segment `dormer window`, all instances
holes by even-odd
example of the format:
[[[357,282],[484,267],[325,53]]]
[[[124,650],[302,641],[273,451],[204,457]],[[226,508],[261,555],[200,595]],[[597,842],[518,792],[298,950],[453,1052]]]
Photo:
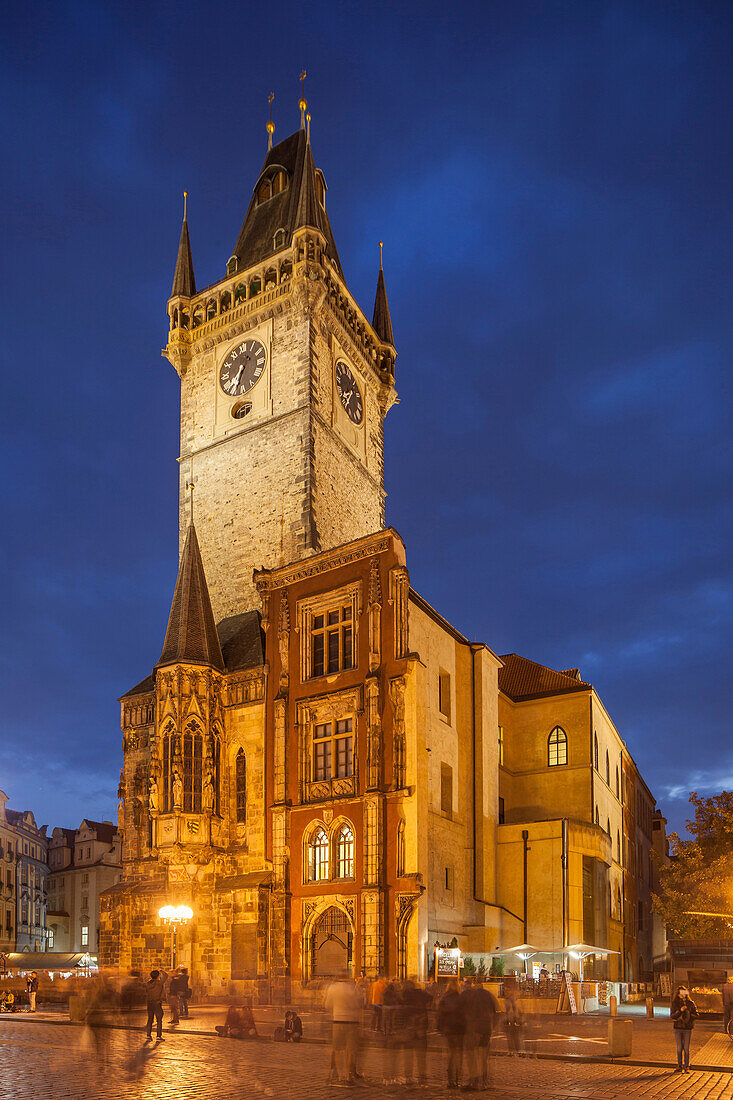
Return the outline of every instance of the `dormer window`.
[[[272,168],[267,175],[259,184],[256,190],[256,205],[258,206],[262,204],[286,189],[288,184],[288,177],[286,172],[280,168]]]
[[[325,180],[320,170],[316,170],[316,187],[318,200],[321,206],[325,209],[325,199],[326,187]]]
[[[232,275],[236,273],[238,268],[238,260],[236,255],[232,255],[227,262],[226,270],[228,275]]]
[[[280,228],[276,232],[274,236],[274,249],[278,250],[284,247],[286,238],[286,234],[284,229]]]

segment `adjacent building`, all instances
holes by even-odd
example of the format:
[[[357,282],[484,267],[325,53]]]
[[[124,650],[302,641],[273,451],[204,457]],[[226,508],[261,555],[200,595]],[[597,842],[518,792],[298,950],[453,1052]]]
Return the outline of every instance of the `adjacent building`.
[[[122,879],[101,894],[100,962],[145,967],[166,962],[168,937],[157,911],[164,904],[190,904],[194,920],[179,933],[179,955],[198,985],[219,994],[262,984],[276,995],[349,967],[354,973],[428,976],[435,943],[456,938],[464,950],[486,954],[534,936],[559,959],[572,941],[590,940],[615,952],[604,966],[610,977],[647,964],[652,949],[640,944],[638,861],[645,858],[648,791],[595,689],[574,669],[556,671],[513,654],[499,658],[485,643],[469,641],[411,588],[405,546],[384,515],[383,424],[396,398],[394,340],[381,262],[371,321],[348,290],[326,210],[326,180],[315,164],[301,101],[301,129],[268,150],[231,257],[220,280],[197,292],[185,213],[169,306],[167,356],[181,380],[180,563],[162,653],[148,675],[122,697],[123,765],[120,781],[120,829],[124,829]]]
[[[15,934],[17,911],[16,872],[17,836],[6,816],[6,804],[9,797],[0,789],[0,954],[15,951]]]
[[[98,950],[99,914],[99,898],[101,893],[117,882],[121,874],[122,838],[115,825],[109,821],[100,822],[84,819],[77,830],[54,828],[48,844],[49,875],[48,879],[47,950],[59,952],[84,952],[96,957]]]
[[[14,837],[15,907],[15,952],[43,952],[46,947],[46,902],[47,898],[46,881],[48,872],[47,855],[47,826],[38,827],[31,810],[17,811],[4,807],[6,826]],[[6,886],[6,898],[10,897]]]

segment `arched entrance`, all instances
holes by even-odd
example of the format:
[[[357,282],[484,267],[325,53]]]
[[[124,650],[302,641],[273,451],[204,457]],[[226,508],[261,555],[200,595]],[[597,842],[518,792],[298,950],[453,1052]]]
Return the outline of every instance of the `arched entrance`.
[[[311,977],[315,978],[334,977],[351,968],[353,960],[353,931],[348,915],[342,910],[331,905],[315,921],[310,939]]]

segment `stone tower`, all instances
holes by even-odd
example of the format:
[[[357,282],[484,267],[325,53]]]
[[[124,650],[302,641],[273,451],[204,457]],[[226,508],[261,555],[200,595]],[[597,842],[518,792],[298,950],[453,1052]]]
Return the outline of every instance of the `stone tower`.
[[[195,485],[196,521],[215,620],[259,606],[251,575],[256,567],[274,568],[374,532],[384,527],[383,419],[396,397],[394,383],[395,349],[381,265],[373,321],[369,322],[347,288],[327,213],[325,177],[315,165],[301,99],[301,128],[268,151],[224,277],[197,294],[185,212],[172,292],[168,305],[170,328],[165,354],[181,378],[180,505],[180,545],[182,550],[189,522],[188,486]]]

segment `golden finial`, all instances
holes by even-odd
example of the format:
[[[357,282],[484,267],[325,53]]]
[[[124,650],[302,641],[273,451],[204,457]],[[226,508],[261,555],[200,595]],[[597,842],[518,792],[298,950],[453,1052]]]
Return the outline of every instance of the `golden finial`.
[[[307,112],[306,116],[307,128],[307,138],[310,142],[310,130],[311,114]]]
[[[300,73],[301,91],[301,96],[299,102],[299,106],[301,113],[301,129],[305,129],[305,114],[307,107],[307,102],[304,93],[304,85],[306,77],[306,71],[305,69]]]
[[[272,136],[275,129],[275,125],[272,119],[272,104],[275,97],[273,92],[271,92],[268,97],[269,109],[269,118],[266,124],[266,128],[268,135],[268,150],[272,149]]]
[[[183,215],[184,221],[187,220],[187,202],[188,192],[184,190],[183,194],[184,200],[184,213]]]
[[[383,242],[381,241],[379,242],[380,258],[380,270],[384,269],[383,268],[382,256],[383,246]]]
[[[194,484],[192,480],[187,487],[190,491],[190,525],[193,526],[194,520]]]

